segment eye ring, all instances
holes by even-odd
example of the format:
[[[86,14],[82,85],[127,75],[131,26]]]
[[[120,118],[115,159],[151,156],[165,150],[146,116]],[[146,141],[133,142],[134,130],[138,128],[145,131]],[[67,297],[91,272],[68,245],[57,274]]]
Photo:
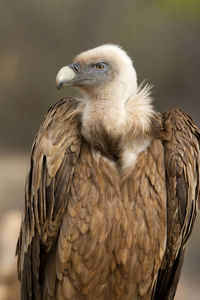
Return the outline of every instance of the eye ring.
[[[98,71],[102,71],[105,67],[106,66],[102,63],[97,63],[95,66],[95,67]]]

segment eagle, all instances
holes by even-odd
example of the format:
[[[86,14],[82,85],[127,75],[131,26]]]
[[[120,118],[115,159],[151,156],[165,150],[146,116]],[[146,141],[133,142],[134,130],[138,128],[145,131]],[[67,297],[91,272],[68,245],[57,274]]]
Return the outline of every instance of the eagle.
[[[21,282],[21,299],[48,300],[146,300],[151,299],[158,300],[174,299],[181,272],[186,245],[192,231],[198,209],[200,180],[200,131],[189,116],[178,108],[171,109],[161,115],[152,105],[151,86],[147,84],[137,85],[137,75],[131,59],[121,47],[113,44],[105,44],[81,53],[68,65],[61,68],[56,77],[57,88],[73,86],[79,90],[80,96],[76,98],[68,97],[61,100],[50,108],[34,140],[31,156],[29,172],[26,179],[24,213],[17,246],[18,264],[18,275]]]

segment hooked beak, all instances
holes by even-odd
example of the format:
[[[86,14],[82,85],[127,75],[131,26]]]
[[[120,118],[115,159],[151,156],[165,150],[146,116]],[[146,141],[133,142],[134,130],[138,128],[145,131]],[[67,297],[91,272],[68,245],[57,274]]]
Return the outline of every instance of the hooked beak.
[[[80,65],[79,63],[75,63],[68,66],[64,66],[64,67],[60,69],[56,77],[56,85],[58,89],[59,89],[64,86],[72,86],[74,82],[74,78],[78,76],[80,73]]]

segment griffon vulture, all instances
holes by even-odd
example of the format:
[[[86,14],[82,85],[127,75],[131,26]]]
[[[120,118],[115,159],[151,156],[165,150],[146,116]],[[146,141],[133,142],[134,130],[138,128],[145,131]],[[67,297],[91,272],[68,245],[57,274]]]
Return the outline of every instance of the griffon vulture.
[[[22,299],[69,300],[106,300],[173,299],[178,285],[186,244],[192,230],[196,216],[199,193],[200,141],[200,132],[188,115],[178,109],[172,109],[161,115],[152,106],[149,86],[138,86],[136,73],[131,60],[124,50],[117,46],[108,44],[82,53],[75,58],[72,64],[64,67],[57,74],[57,87],[70,86],[77,87],[81,92],[81,98],[64,98],[50,108],[34,140],[29,171],[26,183],[24,216],[17,248],[19,278],[21,282]]]

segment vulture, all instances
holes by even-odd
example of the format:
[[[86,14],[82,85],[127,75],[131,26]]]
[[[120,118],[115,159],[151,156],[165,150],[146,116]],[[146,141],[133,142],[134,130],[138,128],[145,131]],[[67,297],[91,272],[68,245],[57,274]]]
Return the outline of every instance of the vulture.
[[[76,98],[68,97],[61,100],[50,108],[34,140],[28,174],[26,182],[24,211],[20,234],[17,245],[18,265],[18,275],[21,282],[21,299],[48,300],[149,300],[174,299],[181,272],[186,245],[193,228],[198,208],[200,182],[199,178],[200,168],[200,131],[189,116],[178,108],[171,109],[161,115],[152,105],[151,88],[148,84],[137,85],[137,75],[131,59],[121,47],[111,44],[105,44],[84,52],[75,57],[71,64],[60,69],[56,78],[57,88],[73,86],[79,89],[81,95]]]

